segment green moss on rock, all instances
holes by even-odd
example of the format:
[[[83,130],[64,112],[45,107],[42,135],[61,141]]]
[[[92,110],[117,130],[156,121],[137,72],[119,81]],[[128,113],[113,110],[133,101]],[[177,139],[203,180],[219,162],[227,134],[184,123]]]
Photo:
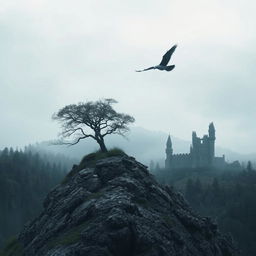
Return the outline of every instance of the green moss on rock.
[[[171,217],[167,215],[163,217],[164,222],[170,227],[173,227],[174,226],[174,222],[171,218]]]
[[[48,242],[48,248],[51,249],[58,246],[66,246],[77,243],[80,240],[81,236],[81,232],[87,227],[88,227],[91,222],[92,221],[87,221],[75,227],[71,228],[71,229],[55,238],[54,238]]]
[[[118,148],[114,148],[106,152],[97,151],[89,154],[83,157],[81,161],[78,166],[73,167],[73,168],[67,175],[62,182],[62,184],[66,184],[71,177],[72,177],[81,170],[85,168],[92,167],[94,167],[95,166],[97,161],[106,158],[116,156],[123,156],[127,154],[122,150]]]
[[[18,240],[16,237],[12,237],[7,243],[3,250],[0,252],[0,256],[24,256],[24,251],[23,246]]]
[[[97,199],[104,195],[104,193],[102,192],[96,192],[91,194],[85,199],[89,200],[93,199]]]

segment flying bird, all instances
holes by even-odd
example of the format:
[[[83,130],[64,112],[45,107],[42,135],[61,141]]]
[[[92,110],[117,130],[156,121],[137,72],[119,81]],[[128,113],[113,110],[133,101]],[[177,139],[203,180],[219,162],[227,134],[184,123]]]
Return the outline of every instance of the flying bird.
[[[142,70],[138,70],[135,72],[141,72],[150,70],[155,69],[161,70],[161,71],[165,70],[166,71],[170,71],[174,69],[175,67],[175,65],[173,65],[167,66],[177,46],[178,45],[175,45],[163,55],[161,63],[159,65],[150,67]]]

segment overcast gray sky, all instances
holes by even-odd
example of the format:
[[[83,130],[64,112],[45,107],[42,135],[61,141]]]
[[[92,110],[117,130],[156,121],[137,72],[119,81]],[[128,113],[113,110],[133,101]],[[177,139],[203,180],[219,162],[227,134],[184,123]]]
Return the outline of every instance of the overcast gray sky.
[[[51,120],[51,115],[66,104],[112,97],[119,101],[118,110],[133,115],[136,119],[136,125],[152,130],[164,131],[183,139],[190,140],[192,130],[196,130],[201,137],[207,131],[209,122],[214,121],[217,132],[217,145],[229,148],[242,153],[255,152],[256,130],[256,73],[255,69],[256,59],[256,33],[255,1],[249,0],[242,1],[234,0],[196,0],[192,1],[176,0],[143,0],[137,1],[103,0],[99,1],[91,0],[18,0],[6,1],[0,0],[0,111],[1,121],[0,148],[7,146],[20,146],[38,141],[55,138],[59,130],[58,125]],[[153,71],[135,74],[134,70],[159,63],[163,54],[176,42],[178,46],[172,60],[176,67],[172,72]]]

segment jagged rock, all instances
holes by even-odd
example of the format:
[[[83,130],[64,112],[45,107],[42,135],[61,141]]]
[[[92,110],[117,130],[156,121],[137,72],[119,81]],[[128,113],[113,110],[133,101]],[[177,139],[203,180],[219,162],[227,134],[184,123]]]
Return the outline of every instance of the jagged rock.
[[[97,161],[96,165],[80,170],[75,166],[66,180],[50,192],[44,202],[44,209],[40,216],[29,224],[25,226],[18,239],[23,246],[25,256],[121,256],[193,256],[236,256],[240,254],[229,238],[219,233],[216,225],[210,218],[203,218],[194,213],[180,194],[175,192],[169,187],[160,186],[148,171],[146,167],[132,158],[125,155],[107,158]]]

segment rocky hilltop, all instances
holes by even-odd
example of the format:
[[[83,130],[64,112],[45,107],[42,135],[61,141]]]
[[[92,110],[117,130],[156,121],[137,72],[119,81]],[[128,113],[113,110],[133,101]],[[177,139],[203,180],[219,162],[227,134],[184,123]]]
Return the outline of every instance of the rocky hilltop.
[[[44,209],[40,216],[26,226],[20,234],[17,241],[9,247],[10,255],[41,256],[135,256],[193,256],[234,256],[239,255],[230,238],[220,234],[216,225],[211,219],[200,217],[192,211],[183,198],[181,194],[175,192],[169,187],[165,187],[158,184],[152,175],[148,172],[147,167],[138,162],[134,158],[123,155],[85,162],[82,166],[75,166],[64,181],[49,193],[44,202]]]

